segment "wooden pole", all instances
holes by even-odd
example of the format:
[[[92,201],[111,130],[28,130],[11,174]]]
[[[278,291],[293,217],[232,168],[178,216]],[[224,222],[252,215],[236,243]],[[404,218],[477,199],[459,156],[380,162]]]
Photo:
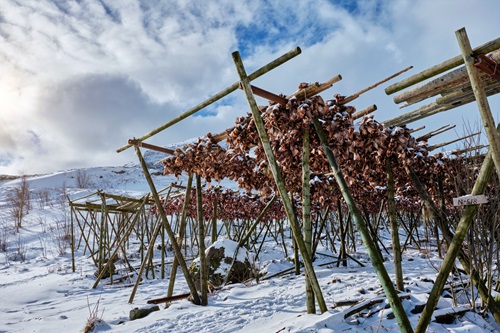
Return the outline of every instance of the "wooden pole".
[[[414,129],[410,129],[410,133],[413,133],[419,131],[426,128],[424,127],[426,126],[421,126],[419,127]]]
[[[149,259],[153,252],[155,246],[154,241],[151,241],[148,246],[148,248],[146,254],[143,259],[139,270],[136,282],[134,286],[130,297],[128,303],[132,303],[135,297],[139,284],[141,281],[144,270],[148,263]],[[158,222],[157,225],[154,230],[154,236],[158,236],[160,229],[161,231],[161,222]],[[96,287],[98,282],[96,280],[96,283],[93,288],[95,288]]]
[[[110,258],[106,264],[100,272],[92,288],[95,289],[104,275],[106,271],[112,262],[114,258],[124,243],[127,241],[130,234],[135,226],[136,223],[140,215],[136,213],[136,215],[129,225],[126,231],[124,232],[122,237],[117,244],[116,248],[115,249],[111,255]],[[146,196],[144,199],[144,205],[146,202]],[[138,277],[138,282],[140,279],[140,274]]]
[[[193,174],[189,174],[187,182],[185,195],[181,217],[179,229],[179,234],[177,238],[178,247],[182,247],[182,242],[184,237],[187,224],[187,213],[189,206],[191,195],[192,182],[193,178]],[[179,263],[175,256],[172,265],[169,284],[167,292],[167,297],[171,297],[173,294],[174,287],[177,270]]]
[[[199,250],[200,268],[199,277],[200,281],[201,301],[201,305],[208,305],[208,274],[205,251],[205,230],[203,214],[201,178],[199,174],[196,174],[196,183],[197,205],[198,231],[199,240],[199,244],[198,248]]]
[[[172,244],[174,250],[175,256],[179,262],[185,278],[187,284],[190,290],[193,300],[193,304],[199,305],[201,302],[194,283],[182,254],[181,249],[176,240],[175,234],[173,232],[170,226],[163,206],[156,190],[156,188],[149,172],[145,161],[141,153],[140,148],[136,146],[136,153],[149,186],[156,205],[162,221]]]
[[[475,100],[474,93],[468,81],[469,86],[465,88],[461,88],[442,95],[441,97],[437,97],[435,101],[438,105],[445,105],[449,104],[458,105],[463,105],[471,102]],[[483,85],[486,96],[491,96],[500,93],[500,82],[496,81],[496,82],[491,83],[485,80]]]
[[[456,31],[455,33],[462,52],[463,60],[465,63],[475,98],[476,99],[483,123],[490,145],[490,149],[492,152],[492,156],[495,166],[497,174],[500,178],[500,136],[495,129],[495,122],[491,112],[490,108],[479,74],[479,70],[474,65],[473,51],[466,33],[465,28],[463,28]]]
[[[271,199],[266,205],[255,221],[244,236],[238,241],[238,247],[240,247],[244,245],[250,237],[252,233],[270,208],[274,203],[276,201],[277,197],[275,194]]]
[[[311,211],[310,184],[310,133],[309,128],[305,128],[303,132],[302,162],[302,215],[304,234],[304,238],[305,244],[308,249],[312,259],[312,234]],[[315,314],[316,312],[314,294],[309,278],[306,275],[305,279],[306,291],[306,306],[308,314]]]
[[[360,118],[364,116],[377,110],[377,106],[374,104],[362,110],[356,112],[352,114],[352,119],[355,120]]]
[[[463,64],[463,58],[460,54],[454,57],[430,68],[423,71],[390,86],[385,89],[386,94],[389,95],[432,77],[436,75],[440,74],[448,70]],[[482,54],[490,52],[500,48],[500,38],[497,38],[478,47],[473,50],[474,54]]]
[[[68,196],[68,200],[70,203],[71,211],[70,216],[71,230],[71,247],[72,267],[72,271],[74,272],[76,271],[75,254],[75,242],[74,223],[74,218],[73,213],[74,215],[74,209],[71,205],[71,202]]]
[[[481,134],[481,132],[477,132],[460,138],[434,145],[430,146],[427,147],[427,150],[430,151],[437,149],[459,141],[464,140],[471,137]]]
[[[404,291],[404,287],[402,265],[402,256],[399,235],[399,229],[398,224],[395,197],[395,187],[393,171],[393,167],[390,158],[387,158],[386,161],[387,180],[388,210],[387,214],[389,218],[391,227],[392,245],[394,261],[395,276],[396,284],[396,288],[400,291]]]
[[[456,127],[456,125],[454,125],[452,126],[448,124],[430,132],[420,136],[416,138],[416,141],[426,141],[432,137],[447,131],[452,129]]]
[[[480,151],[481,149],[489,147],[489,145],[479,145],[477,146],[469,147],[462,149],[455,150],[451,151],[451,154],[458,155],[460,155],[467,152],[477,150],[475,151]]]
[[[211,240],[212,244],[216,242],[217,240],[218,235],[217,234],[217,214],[218,202],[218,198],[219,197],[215,196],[213,204],[213,214],[211,224],[212,224],[211,231]],[[219,192],[217,189],[215,192],[216,196]]]
[[[346,181],[333,153],[329,145],[325,134],[321,124],[317,118],[313,118],[313,123],[321,142],[322,148],[330,164],[339,188],[352,216],[375,269],[394,314],[400,328],[401,332],[413,332],[410,322],[402,305],[397,292],[393,285],[384,265],[382,256],[370,235],[370,232],[357,206],[356,205]]]
[[[296,241],[304,261],[305,269],[306,273],[310,279],[321,313],[328,311],[320,286],[314,271],[314,268],[310,259],[310,253],[305,244],[300,231],[300,227],[296,216],[293,211],[292,203],[288,195],[283,178],[270,144],[269,138],[267,133],[257,105],[249,84],[250,81],[246,74],[246,72],[240,57],[239,52],[234,52],[232,56],[244,89],[245,94],[251,110],[256,127],[274,178],[288,218]]]
[[[396,77],[409,70],[413,68],[413,66],[410,66],[406,68],[382,80],[368,87],[363,89],[352,95],[347,97],[344,99],[338,102],[339,105],[343,105],[356,99],[362,94],[377,87],[378,86]]]
[[[397,126],[401,126],[430,116],[440,112],[443,112],[458,106],[453,105],[439,105],[435,102],[433,102],[418,108],[415,110],[382,122],[385,127]]]
[[[416,328],[415,333],[421,333],[425,332],[433,313],[448,277],[454,264],[455,260],[461,251],[463,242],[470,227],[470,225],[478,209],[478,205],[474,205],[465,207],[462,217],[455,231],[455,234],[451,242],[433,287]],[[492,159],[491,148],[484,161],[472,191],[471,195],[478,195],[483,193],[492,174],[494,165]],[[500,324],[500,307],[498,302],[484,294],[484,288],[477,288],[482,291],[481,296],[487,303],[496,321]],[[462,258],[461,262],[467,264],[464,266],[469,266],[468,274],[473,278],[471,268]],[[435,217],[439,220],[439,215]],[[479,280],[474,283],[477,284]]]
[[[286,97],[287,101],[293,97],[300,101],[311,97],[324,91],[330,88],[335,83],[343,79],[341,75],[338,75],[333,77],[321,84],[317,82],[310,85],[305,88],[299,90]]]
[[[239,88],[239,82],[235,82],[235,83],[206,100],[159,127],[142,136],[137,140],[143,141],[166,129],[188,117],[217,101]],[[249,82],[256,79],[266,73],[272,70],[301,53],[301,49],[298,47],[294,49],[255,71],[248,76]],[[131,147],[130,143],[116,150],[119,153]]]
[[[394,96],[394,102],[398,104],[405,102],[409,105],[417,103],[431,97],[444,93],[444,92],[467,87],[470,87],[470,84],[466,67],[463,66],[415,87],[406,90]],[[500,61],[500,50],[492,52],[493,60]],[[485,73],[481,73],[482,80],[489,76]]]

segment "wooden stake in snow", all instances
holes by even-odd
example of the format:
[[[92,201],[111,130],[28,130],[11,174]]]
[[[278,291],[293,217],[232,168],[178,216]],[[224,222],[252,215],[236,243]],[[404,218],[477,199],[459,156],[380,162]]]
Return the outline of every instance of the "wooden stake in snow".
[[[170,239],[175,255],[184,274],[185,279],[187,283],[193,298],[193,303],[197,305],[201,304],[201,301],[196,289],[194,282],[190,274],[186,263],[182,254],[181,249],[177,242],[175,235],[170,226],[166,215],[165,210],[160,199],[157,191],[139,147],[136,146],[135,149],[144,174],[151,190],[151,194],[153,197],[164,226]]]
[[[198,229],[199,243],[198,249],[199,249],[200,266],[199,267],[200,271],[199,276],[200,281],[201,301],[201,305],[208,305],[208,270],[206,260],[205,249],[206,251],[205,242],[205,229],[203,215],[202,197],[201,178],[199,174],[196,174],[196,186],[197,208]]]

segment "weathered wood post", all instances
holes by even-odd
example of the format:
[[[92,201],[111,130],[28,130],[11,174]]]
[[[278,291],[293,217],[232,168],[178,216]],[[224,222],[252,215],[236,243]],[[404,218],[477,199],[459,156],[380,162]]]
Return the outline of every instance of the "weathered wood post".
[[[255,124],[275,181],[292,229],[294,238],[298,246],[304,261],[305,270],[311,282],[321,313],[325,312],[328,310],[318,281],[310,257],[310,251],[307,249],[300,231],[300,227],[296,216],[293,211],[292,203],[287,192],[282,175],[271,147],[268,135],[265,129],[264,123],[258,108],[252,91],[250,86],[250,82],[240,57],[239,52],[235,51],[232,55],[237,70],[250,108],[252,113]]]
[[[218,235],[217,226],[217,219],[218,199],[217,195],[219,192],[217,188],[215,192],[216,195],[214,199],[213,206],[212,226],[212,239],[211,237],[212,244],[216,242],[217,240]]]
[[[317,118],[313,118],[313,123],[320,140],[324,152],[332,168],[333,173],[345,201],[353,218],[357,228],[362,238],[363,242],[378,276],[389,303],[394,313],[395,317],[402,332],[413,332],[410,322],[402,305],[397,292],[392,283],[383,263],[383,259],[374,241],[370,236],[370,232],[354,200],[341,170],[331,149],[321,124]]]
[[[205,252],[206,249],[205,244],[205,230],[203,214],[202,196],[201,179],[200,175],[196,173],[196,186],[197,208],[198,230],[199,245],[198,247],[199,251],[200,267],[199,277],[200,281],[201,301],[201,305],[208,305],[208,273]]]
[[[393,172],[391,160],[390,158],[387,158],[386,163],[387,180],[388,212],[388,216],[390,221],[392,238],[392,246],[394,261],[394,265],[396,281],[396,287],[398,290],[403,291],[404,287],[402,267],[402,256],[399,235],[399,230],[397,216],[395,197],[395,188]]]
[[[305,128],[303,134],[302,161],[302,215],[304,234],[304,239],[306,247],[309,248],[311,260],[313,259],[312,236],[311,210],[310,189],[310,132],[309,128]],[[306,289],[306,303],[307,313],[312,314],[316,313],[314,294],[309,278],[306,275],[305,279]]]
[[[75,242],[74,223],[74,218],[73,213],[74,215],[74,209],[72,205],[71,206],[71,202],[68,197],[68,201],[70,202],[71,216],[70,215],[71,230],[71,249],[72,267],[72,271],[75,272],[76,271],[75,254]]]

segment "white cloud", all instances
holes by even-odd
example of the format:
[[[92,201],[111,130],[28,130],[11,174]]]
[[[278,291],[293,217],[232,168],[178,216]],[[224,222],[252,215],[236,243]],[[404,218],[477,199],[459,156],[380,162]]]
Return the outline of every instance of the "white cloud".
[[[415,73],[458,54],[459,49],[453,32],[464,25],[474,46],[498,37],[497,17],[500,4],[495,1],[382,1],[334,2],[325,0],[281,1],[264,0],[245,3],[230,1],[105,1],[91,0],[76,2],[37,0],[20,2],[7,0],[0,4],[0,173],[41,172],[85,165],[116,164],[135,157],[129,154],[116,154],[114,150],[125,143],[128,138],[141,136],[236,81],[237,77],[230,53],[239,48],[248,74],[298,45],[302,48],[302,54],[257,80],[255,84],[277,93],[290,93],[303,81],[322,81],[341,73],[344,79],[323,95],[328,98],[334,93],[351,94],[410,65],[416,68],[402,77]],[[209,109],[209,116],[189,118],[148,141],[161,145],[229,128],[236,117],[248,111],[241,92],[237,92]],[[383,91],[385,85],[364,95],[352,104],[361,109],[372,104],[378,104],[377,119],[384,120],[409,110],[400,110]],[[428,121],[430,130],[449,120],[441,114]],[[457,122],[466,112],[461,108],[453,111]],[[489,99],[498,104],[497,96]]]

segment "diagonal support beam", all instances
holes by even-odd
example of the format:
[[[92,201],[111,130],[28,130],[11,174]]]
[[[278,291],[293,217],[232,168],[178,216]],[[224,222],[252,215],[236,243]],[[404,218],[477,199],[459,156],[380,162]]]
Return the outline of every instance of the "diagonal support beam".
[[[359,210],[353,198],[349,187],[330,147],[320,121],[315,117],[313,120],[313,124],[320,140],[324,152],[332,169],[334,176],[341,191],[350,213],[362,238],[364,246],[367,250],[373,266],[375,269],[380,282],[395,316],[401,332],[413,333],[413,329],[406,313],[402,305],[397,292],[385,268],[382,257]]]
[[[144,174],[149,186],[150,186],[151,194],[154,199],[156,205],[164,227],[170,239],[171,244],[174,250],[175,255],[183,272],[186,282],[190,290],[193,301],[194,304],[199,305],[201,304],[201,300],[196,289],[195,284],[192,278],[184,258],[182,254],[181,248],[177,242],[175,235],[168,221],[165,210],[160,199],[157,191],[148,169],[139,147],[135,145],[135,149]]]
[[[241,83],[251,110],[256,127],[274,178],[282,201],[293,232],[294,238],[298,246],[304,262],[305,270],[313,288],[321,313],[327,312],[327,307],[322,292],[313,267],[310,252],[307,248],[302,236],[299,223],[286,189],[283,177],[271,147],[268,135],[262,118],[250,86],[250,80],[245,71],[239,52],[236,51],[232,54],[234,62],[241,80]]]
[[[463,243],[474,217],[479,209],[477,205],[465,206],[462,217],[456,229],[437,277],[419,321],[415,330],[416,333],[424,333],[428,326],[446,282],[455,262],[457,256],[473,282],[477,288],[483,301],[487,304],[496,321],[500,324],[500,303],[494,299],[490,298],[480,279],[478,279],[466,259],[460,255]],[[472,190],[471,194],[476,195],[483,194],[490,179],[493,172],[492,152],[491,147],[483,163],[477,179]],[[440,220],[439,213],[434,211],[435,218],[438,222]],[[500,131],[500,125],[497,130]]]
[[[235,82],[230,86],[197,105],[161,126],[153,130],[139,138],[136,140],[143,141],[166,129],[188,117],[226,96],[239,88],[240,82]],[[298,47],[294,49],[255,71],[248,76],[249,81],[254,80],[298,55],[301,53],[301,49]],[[119,153],[133,146],[130,143],[116,150]]]

